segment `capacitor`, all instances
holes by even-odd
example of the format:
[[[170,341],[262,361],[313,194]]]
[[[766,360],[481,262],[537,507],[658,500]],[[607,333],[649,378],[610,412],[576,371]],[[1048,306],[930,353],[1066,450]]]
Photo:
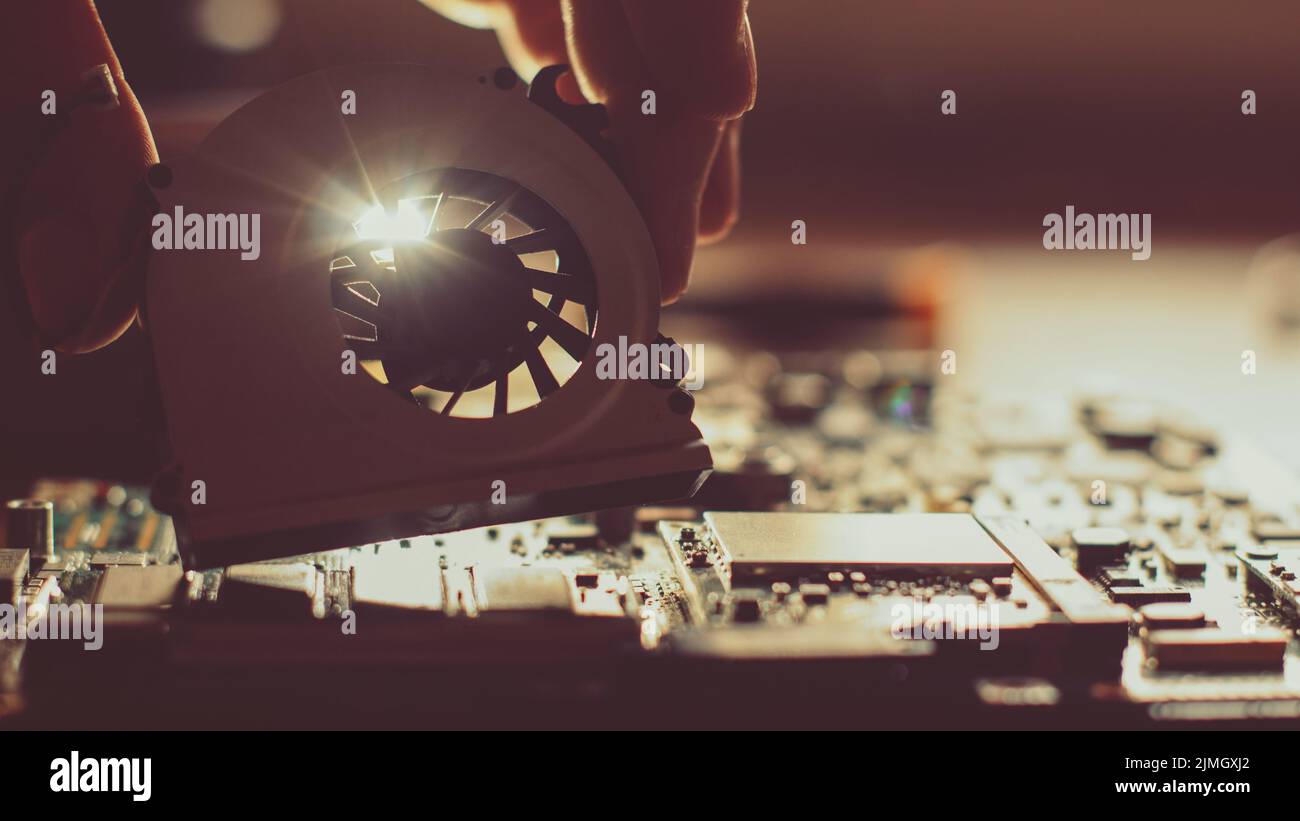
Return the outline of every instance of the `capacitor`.
[[[1085,571],[1100,564],[1122,562],[1131,546],[1129,537],[1125,531],[1119,528],[1107,527],[1075,529],[1071,534],[1072,541],[1076,550],[1077,564],[1081,570]]]
[[[33,499],[19,499],[6,502],[6,547],[29,550],[33,561],[50,562],[58,560],[54,547],[53,502]]]

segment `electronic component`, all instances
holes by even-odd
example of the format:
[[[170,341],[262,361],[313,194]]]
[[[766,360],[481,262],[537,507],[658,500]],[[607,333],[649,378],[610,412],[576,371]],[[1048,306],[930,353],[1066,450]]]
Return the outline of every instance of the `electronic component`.
[[[1278,549],[1274,543],[1247,547],[1237,551],[1238,560],[1247,568],[1247,582],[1250,589],[1262,592],[1270,599],[1286,606],[1293,612],[1300,613],[1300,580],[1297,576],[1300,569],[1300,545],[1293,543],[1284,551]]]
[[[845,623],[822,623],[794,628],[780,627],[765,630],[745,629],[697,631],[685,631],[672,642],[673,652],[689,657],[739,661],[796,662],[813,660],[848,659],[858,662],[865,658],[903,659],[924,657],[933,654],[933,647],[924,641],[894,641],[887,633],[863,630],[857,625]]]
[[[1089,420],[1093,429],[1106,443],[1108,447],[1115,449],[1147,450],[1155,439],[1157,431],[1157,415],[1151,403],[1127,400],[1111,399],[1100,403],[1090,409]]]
[[[592,616],[623,619],[633,614],[635,610],[629,610],[631,585],[626,577],[614,573],[607,572],[595,574],[579,574],[571,580],[570,591],[574,595],[573,608],[575,615],[587,617]]]
[[[799,586],[799,595],[802,603],[808,606],[813,606],[824,605],[828,603],[830,598],[830,588],[827,584],[806,583]]]
[[[1117,587],[1110,590],[1109,594],[1112,601],[1137,608],[1145,605],[1157,603],[1183,603],[1191,601],[1191,595],[1188,590],[1174,587]]]
[[[360,608],[393,608],[401,610],[434,611],[441,613],[444,609],[444,596],[441,574],[438,570],[435,558],[424,551],[413,549],[391,551],[383,556],[373,555],[358,562],[349,575],[351,601]]]
[[[93,599],[94,603],[103,605],[107,608],[141,610],[161,609],[171,606],[183,575],[179,565],[163,565],[135,566],[123,565],[106,568],[100,578]]]
[[[9,500],[6,504],[6,547],[30,550],[32,561],[39,564],[54,561],[58,558],[54,545],[53,505],[50,501],[34,499]]]
[[[749,623],[758,622],[761,618],[761,601],[756,595],[749,593],[735,596],[732,602],[732,618],[739,623]]]
[[[146,554],[133,551],[119,550],[101,550],[92,552],[89,559],[90,564],[95,567],[107,568],[112,566],[125,565],[144,566],[149,564],[150,557]]]
[[[1254,523],[1253,534],[1255,538],[1261,541],[1300,541],[1300,527],[1275,520],[1261,518]]]
[[[1065,662],[1079,668],[1079,675],[1096,678],[1107,677],[1119,671],[1123,652],[1127,642],[1130,617],[1127,609],[1108,602],[1064,559],[1042,540],[1023,520],[1013,516],[989,516],[980,520],[995,540],[1014,558],[1016,568],[1070,627],[1069,652]]]
[[[1012,561],[969,514],[912,514],[754,513],[708,512],[704,516],[733,581],[749,578],[792,578],[815,572],[856,570],[880,574],[943,575],[990,578],[1010,573]]]
[[[39,613],[49,606],[51,602],[61,596],[62,592],[57,577],[49,575],[36,575],[29,577],[23,587],[22,596],[29,613]]]
[[[1194,544],[1179,544],[1165,534],[1159,534],[1154,543],[1156,550],[1168,571],[1178,579],[1201,578],[1206,570],[1207,556],[1204,548]]]
[[[274,616],[305,617],[323,615],[321,594],[324,581],[322,574],[311,564],[297,562],[293,563],[268,563],[235,565],[226,569],[219,587],[219,602],[223,612],[243,616],[261,618]]]
[[[489,568],[478,568],[473,572],[475,596],[479,610],[483,613],[506,611],[572,611],[573,601],[569,581],[559,568],[527,567]]]
[[[1132,587],[1141,586],[1142,582],[1141,578],[1135,574],[1120,570],[1113,569],[1109,569],[1102,572],[1100,579],[1105,586],[1109,588],[1124,587]]]
[[[571,552],[577,549],[594,547],[599,539],[598,529],[593,525],[576,525],[571,527],[557,528],[548,532],[547,538],[549,546],[554,549]]]
[[[19,601],[30,564],[30,552],[26,549],[0,549],[0,604],[17,605]]]
[[[1205,627],[1207,622],[1204,612],[1199,608],[1187,603],[1164,602],[1143,605],[1138,612],[1138,621],[1145,630],[1191,629]]]
[[[1076,552],[1078,563],[1081,569],[1109,563],[1122,562],[1130,548],[1130,540],[1128,534],[1122,529],[1110,527],[1078,528],[1071,533],[1071,540]]]
[[[1285,632],[1271,628],[1258,628],[1254,634],[1239,635],[1212,628],[1196,629],[1154,630],[1144,634],[1144,645],[1148,656],[1160,671],[1185,670],[1224,671],[1253,670],[1281,670],[1289,636]]]

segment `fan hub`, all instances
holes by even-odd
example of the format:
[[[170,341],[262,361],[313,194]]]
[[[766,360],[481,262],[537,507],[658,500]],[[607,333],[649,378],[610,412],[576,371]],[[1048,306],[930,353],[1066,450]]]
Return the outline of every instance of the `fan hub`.
[[[520,259],[503,245],[495,244],[489,234],[469,229],[452,229],[433,232],[427,239],[394,244],[394,269],[387,289],[394,298],[385,295],[392,318],[391,333],[402,342],[402,353],[392,361],[385,357],[385,368],[408,372],[413,368],[421,370],[421,383],[444,390],[455,391],[488,378],[493,365],[506,357],[508,349],[527,339],[529,310],[534,300]]]

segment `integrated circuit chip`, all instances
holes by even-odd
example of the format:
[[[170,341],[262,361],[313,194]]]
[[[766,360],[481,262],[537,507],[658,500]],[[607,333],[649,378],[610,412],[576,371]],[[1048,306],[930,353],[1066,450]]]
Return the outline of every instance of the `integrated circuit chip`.
[[[1266,626],[1251,634],[1234,634],[1214,628],[1155,630],[1144,635],[1144,643],[1147,654],[1161,671],[1179,670],[1208,671],[1267,670],[1282,670],[1289,637],[1285,631]]]
[[[368,608],[436,612],[444,612],[444,590],[436,558],[424,550],[407,548],[387,552],[381,555],[360,556],[351,575],[351,598],[354,604]]]
[[[704,515],[733,577],[794,577],[832,570],[859,570],[868,572],[991,578],[1011,575],[1014,562],[969,514],[784,513],[711,512]]]
[[[132,566],[114,566],[107,569],[101,577],[94,598],[95,603],[112,608],[147,609],[164,608],[170,606],[183,576],[180,565],[155,565],[146,567]]]
[[[557,568],[533,567],[484,567],[475,569],[474,578],[476,584],[475,597],[481,611],[493,612],[502,611],[571,611],[573,607],[572,596],[569,583],[564,573]]]

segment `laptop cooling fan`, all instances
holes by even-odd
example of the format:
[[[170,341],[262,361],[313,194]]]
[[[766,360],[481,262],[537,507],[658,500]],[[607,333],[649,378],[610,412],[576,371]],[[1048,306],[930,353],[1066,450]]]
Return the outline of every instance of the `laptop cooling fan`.
[[[218,215],[214,222],[258,215],[260,249],[154,251],[148,270],[145,324],[152,342],[173,464],[155,493],[171,509],[189,566],[205,567],[491,524],[690,496],[708,473],[711,457],[690,417],[693,401],[672,379],[600,379],[595,353],[658,340],[659,285],[654,250],[641,217],[608,161],[599,106],[568,106],[554,93],[561,66],[544,70],[525,96],[487,78],[452,81],[433,69],[408,65],[369,65],[320,71],[268,92],[228,117],[195,152],[149,175],[160,213]]]

